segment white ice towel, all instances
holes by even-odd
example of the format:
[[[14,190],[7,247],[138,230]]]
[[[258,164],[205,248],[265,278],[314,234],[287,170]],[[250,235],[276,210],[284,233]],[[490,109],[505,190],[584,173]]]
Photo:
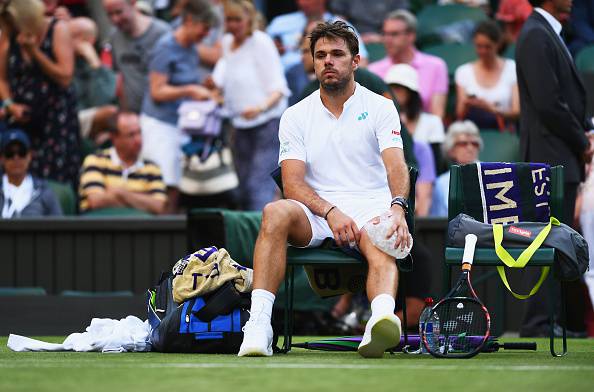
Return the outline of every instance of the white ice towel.
[[[100,351],[104,353],[125,352],[134,352],[151,351],[151,346],[149,341],[150,331],[148,321],[143,321],[133,315],[120,320],[93,318],[89,327],[85,328],[87,332],[70,334],[62,344],[49,343],[18,335],[10,334],[7,345],[11,350],[19,352],[28,351],[75,351],[79,352]]]

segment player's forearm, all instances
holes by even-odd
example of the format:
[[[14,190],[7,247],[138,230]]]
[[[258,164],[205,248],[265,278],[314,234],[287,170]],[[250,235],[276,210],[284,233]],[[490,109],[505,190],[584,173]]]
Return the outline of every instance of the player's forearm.
[[[159,214],[163,213],[165,206],[165,201],[156,199],[150,195],[127,191],[122,193],[122,197],[127,205],[132,208],[149,212],[155,214]]]
[[[402,161],[395,164],[386,168],[387,173],[387,177],[390,190],[392,197],[400,196],[407,197],[409,196],[410,181],[408,173],[408,168],[403,159]]]
[[[315,214],[319,216],[324,217],[333,205],[319,196],[305,181],[290,181],[283,185],[285,198],[296,200],[302,203],[307,207]]]

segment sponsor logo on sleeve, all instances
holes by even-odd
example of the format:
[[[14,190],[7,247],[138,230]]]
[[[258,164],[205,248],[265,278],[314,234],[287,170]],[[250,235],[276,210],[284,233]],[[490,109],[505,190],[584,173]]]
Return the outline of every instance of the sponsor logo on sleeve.
[[[290,142],[286,141],[288,142],[283,142],[280,147],[280,155],[282,156],[290,152]]]

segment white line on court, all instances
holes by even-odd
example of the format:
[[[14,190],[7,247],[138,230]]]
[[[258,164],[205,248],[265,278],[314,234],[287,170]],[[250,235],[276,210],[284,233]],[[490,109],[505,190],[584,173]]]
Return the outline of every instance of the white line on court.
[[[49,362],[29,361],[11,361],[0,361],[0,369],[5,368],[85,368],[117,368],[156,369],[173,368],[218,369],[238,368],[261,369],[303,369],[314,370],[318,369],[333,370],[399,370],[462,370],[530,372],[555,371],[594,371],[594,366],[578,365],[562,366],[554,365],[490,365],[486,364],[476,365],[433,365],[421,364],[417,365],[409,364],[386,365],[378,364],[317,364],[295,363],[248,363],[243,360],[239,360],[235,363],[143,363],[123,363],[119,362],[105,363],[90,362],[86,363],[67,361],[54,361]]]

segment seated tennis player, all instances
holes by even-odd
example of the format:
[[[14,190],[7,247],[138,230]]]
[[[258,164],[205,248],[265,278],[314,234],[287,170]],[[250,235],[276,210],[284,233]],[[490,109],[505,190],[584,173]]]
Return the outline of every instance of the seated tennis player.
[[[395,259],[375,247],[362,227],[388,209],[392,211],[393,226],[388,235],[397,234],[396,247],[408,246],[408,229],[405,217],[409,184],[408,171],[402,148],[399,117],[392,101],[369,90],[354,81],[354,71],[359,66],[358,41],[352,30],[344,22],[320,23],[311,33],[311,48],[316,76],[320,82],[320,89],[285,111],[281,119],[279,132],[280,146],[279,160],[281,167],[285,199],[268,204],[263,210],[262,223],[254,252],[254,280],[250,318],[244,329],[244,338],[238,356],[272,356],[272,338],[271,315],[276,293],[286,271],[286,244],[306,248],[319,246],[327,237],[333,238],[339,246],[357,247],[369,263],[366,287],[372,312],[358,351],[363,357],[381,357],[386,349],[398,345],[402,324],[394,312],[398,273]]]

